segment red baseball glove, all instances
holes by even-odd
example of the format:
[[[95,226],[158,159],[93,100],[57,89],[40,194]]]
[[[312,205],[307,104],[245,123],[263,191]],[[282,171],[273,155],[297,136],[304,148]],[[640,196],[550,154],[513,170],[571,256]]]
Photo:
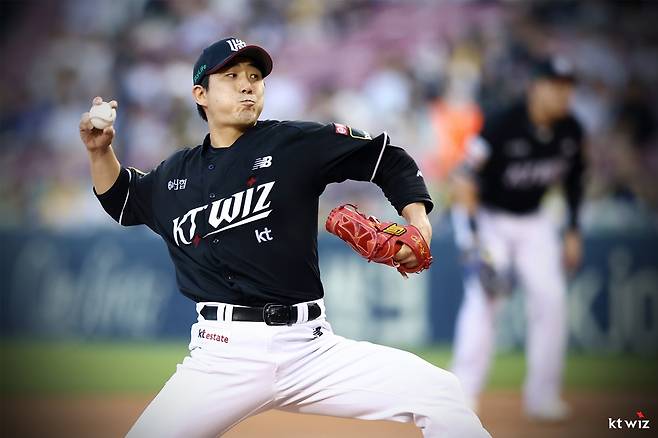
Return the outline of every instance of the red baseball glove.
[[[359,211],[355,205],[345,204],[334,209],[330,212],[325,225],[326,229],[346,242],[358,253],[370,261],[381,263],[394,267],[406,278],[408,273],[418,273],[423,270],[428,269],[433,259],[431,255],[429,246],[417,228],[412,225],[401,225],[391,222],[381,222],[376,218],[371,216],[367,217]],[[416,256],[419,265],[412,268],[408,268],[396,262],[393,258],[404,244],[408,245]]]

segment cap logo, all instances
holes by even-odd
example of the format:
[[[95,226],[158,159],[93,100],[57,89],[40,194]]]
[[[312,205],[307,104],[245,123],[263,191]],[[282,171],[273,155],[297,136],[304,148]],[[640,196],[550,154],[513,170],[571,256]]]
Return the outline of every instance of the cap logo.
[[[229,46],[230,50],[236,52],[242,48],[246,47],[246,43],[243,41],[239,39],[228,39],[227,42]]]
[[[202,65],[201,65],[195,74],[193,78],[193,82],[196,83],[206,69],[208,65],[204,64]]]

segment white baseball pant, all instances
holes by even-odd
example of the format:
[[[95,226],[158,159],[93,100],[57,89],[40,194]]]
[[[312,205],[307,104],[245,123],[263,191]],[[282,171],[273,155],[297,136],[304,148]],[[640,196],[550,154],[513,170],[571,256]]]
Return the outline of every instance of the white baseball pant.
[[[206,321],[201,315],[191,330],[190,353],[130,430],[128,437],[216,437],[248,417],[269,409],[372,420],[387,420],[416,423],[425,437],[460,438],[490,437],[476,415],[466,404],[457,378],[449,372],[436,367],[410,353],[366,342],[353,341],[334,334],[330,325],[324,317],[324,304],[319,300],[323,312],[321,318],[289,326],[268,326],[262,322]]]
[[[544,214],[514,215],[482,208],[477,218],[479,243],[488,251],[497,269],[503,272],[513,269],[526,295],[525,305],[527,321],[526,349],[527,371],[524,388],[524,400],[526,407],[531,410],[559,399],[567,338],[566,282],[561,262],[560,244],[556,228]],[[460,380],[467,400],[474,406],[485,384],[494,349],[495,323],[497,310],[500,306],[502,297],[492,298],[486,295],[478,279],[472,276],[466,279],[464,286],[464,297],[457,319],[452,370]],[[464,236],[464,228],[460,227],[458,243],[471,243]]]

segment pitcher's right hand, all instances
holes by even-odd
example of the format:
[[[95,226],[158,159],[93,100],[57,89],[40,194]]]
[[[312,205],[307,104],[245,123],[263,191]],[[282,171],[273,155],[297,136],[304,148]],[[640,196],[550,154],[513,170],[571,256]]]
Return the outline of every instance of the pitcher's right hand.
[[[103,153],[109,148],[115,135],[115,131],[113,126],[109,126],[102,130],[94,128],[90,120],[89,111],[82,114],[79,127],[80,131],[80,137],[87,149],[89,153]],[[98,96],[93,99],[92,104],[95,105],[100,105],[104,100]],[[117,101],[113,100],[109,102],[110,106],[116,110],[118,106]]]

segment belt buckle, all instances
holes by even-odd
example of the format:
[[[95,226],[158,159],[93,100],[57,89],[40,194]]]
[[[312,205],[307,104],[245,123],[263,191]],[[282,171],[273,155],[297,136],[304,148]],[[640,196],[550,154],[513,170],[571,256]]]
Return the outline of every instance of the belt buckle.
[[[292,325],[291,316],[291,306],[283,305],[279,304],[267,303],[263,308],[263,319],[266,324],[270,326],[275,326]]]

